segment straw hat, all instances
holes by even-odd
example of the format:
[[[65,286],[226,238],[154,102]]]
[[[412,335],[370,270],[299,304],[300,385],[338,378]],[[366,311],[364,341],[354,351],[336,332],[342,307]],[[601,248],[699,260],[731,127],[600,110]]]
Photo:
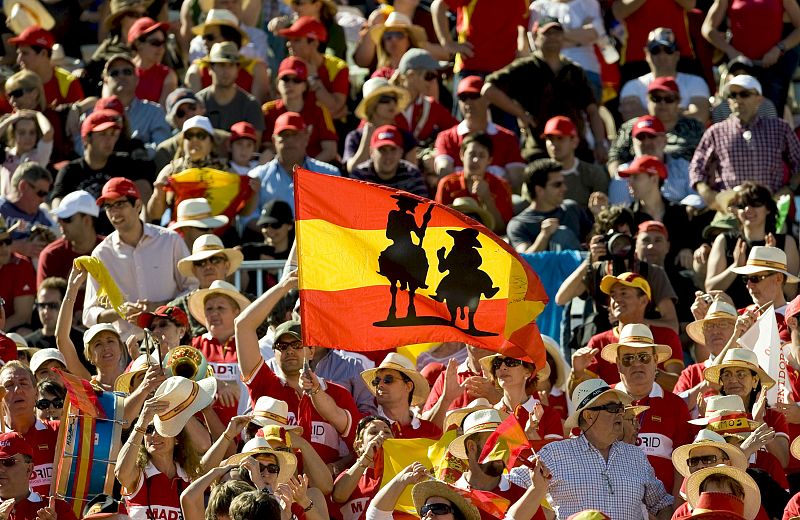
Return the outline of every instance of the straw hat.
[[[556,367],[550,367],[550,373],[555,370],[557,374],[556,380],[554,384],[554,388],[559,388],[563,390],[570,370],[564,357],[560,346],[556,340],[547,335],[542,334],[541,336],[547,353],[552,357],[555,363]]]
[[[406,15],[393,10],[387,17],[384,23],[372,26],[369,31],[369,36],[377,48],[381,48],[381,40],[385,31],[402,31],[407,33],[412,42],[411,47],[421,47],[427,40],[427,36],[423,27],[413,24],[410,18]]]
[[[704,417],[690,420],[688,422],[695,425],[703,426],[722,435],[733,435],[748,434],[760,424],[750,419],[742,398],[737,395],[724,396],[719,395],[709,397],[706,402],[706,409]]]
[[[725,368],[740,367],[749,369],[756,372],[760,380],[763,387],[769,388],[776,384],[775,380],[768,375],[759,365],[757,356],[755,352],[744,348],[731,348],[726,353],[721,363],[710,366],[705,369],[703,373],[706,380],[712,383],[721,384],[720,379],[721,371]]]
[[[222,254],[226,256],[230,264],[227,275],[231,275],[236,271],[243,261],[243,255],[241,251],[229,248],[225,248],[221,240],[218,236],[211,234],[206,234],[198,237],[194,242],[192,246],[192,254],[178,261],[177,268],[182,275],[189,277],[193,277],[193,262],[203,260],[219,254]]]
[[[505,358],[510,357],[497,353],[492,355],[483,357],[479,361],[484,374],[492,375],[492,363],[495,358]],[[535,366],[533,368],[535,375],[537,381],[548,379],[550,377],[551,369],[548,364],[545,364],[543,368],[537,371],[535,364],[527,360],[522,360]]]
[[[206,26],[218,25],[222,25],[234,28],[239,32],[242,38],[242,46],[249,42],[249,38],[246,32],[240,27],[240,23],[238,19],[231,11],[224,9],[210,9],[207,14],[204,23],[198,25],[192,28],[192,33],[198,36],[203,36]]]
[[[703,319],[693,321],[686,326],[686,332],[693,341],[701,345],[705,345],[705,339],[703,331],[703,327],[706,322],[722,320],[729,320],[735,322],[738,316],[736,309],[733,305],[723,300],[714,300],[710,305],[706,314]]]
[[[150,366],[157,366],[158,362],[156,358],[151,355],[142,354],[132,362],[128,371],[117,377],[114,384],[114,391],[119,392],[123,392],[129,394],[133,392],[133,381],[136,376],[145,373]]]
[[[286,482],[294,475],[297,465],[297,459],[294,453],[273,450],[267,440],[262,437],[254,437],[243,446],[242,452],[233,455],[221,463],[221,466],[230,465],[239,465],[246,458],[250,456],[267,455],[274,455],[280,468],[277,479],[277,485]]]
[[[188,308],[191,314],[198,322],[207,327],[204,311],[204,302],[207,297],[213,294],[221,294],[232,298],[238,305],[241,312],[251,303],[249,299],[243,295],[231,284],[223,280],[214,280],[207,289],[199,289],[191,294],[188,299]]]
[[[490,229],[494,229],[494,218],[491,213],[482,206],[478,201],[471,197],[457,197],[449,206],[468,216],[471,214],[477,215],[484,226]]]
[[[610,387],[606,382],[601,379],[596,378],[581,382],[575,389],[572,395],[572,402],[575,406],[575,411],[571,413],[565,422],[565,428],[571,429],[578,426],[578,419],[582,411],[589,407],[604,395],[611,393],[615,394],[622,403],[627,406],[631,404],[633,400],[628,394],[620,390]]]
[[[686,483],[687,500],[693,508],[697,507],[698,501],[700,494],[700,487],[704,480],[712,475],[725,475],[740,483],[744,489],[745,494],[744,501],[744,512],[743,516],[748,520],[753,520],[756,516],[760,508],[761,500],[761,495],[758,487],[753,479],[744,471],[740,469],[724,465],[701,469],[689,476]]]
[[[192,416],[212,403],[217,389],[217,382],[215,378],[207,378],[197,382],[178,376],[173,376],[165,380],[155,392],[154,397],[161,401],[165,401],[170,404],[166,411],[156,415],[153,421],[156,431],[163,437],[174,437],[178,435]]]
[[[797,440],[800,439],[800,436],[797,436],[792,442],[790,446],[790,452],[792,456],[798,459],[800,459],[800,441]]]
[[[46,30],[51,30],[55,25],[55,20],[46,8],[37,0],[4,0],[3,4],[3,8],[6,18],[6,24],[14,33],[18,35],[25,29],[36,24]]]
[[[152,1],[138,0],[110,0],[110,13],[103,22],[104,26],[108,29],[115,25],[115,22],[124,15],[130,12],[139,11],[139,8],[144,9],[152,3]]]
[[[288,431],[300,428],[300,425],[290,425],[288,415],[288,404],[284,401],[267,396],[260,396],[256,402],[252,413],[253,417],[251,422],[255,423],[262,427],[271,426],[278,426]]]
[[[184,227],[191,227],[207,229],[213,229],[221,227],[229,223],[229,219],[226,215],[220,215],[214,216],[207,198],[192,198],[181,201],[177,208],[177,220],[169,225],[169,229],[178,229]]]
[[[481,520],[481,515],[477,507],[464,497],[450,485],[442,481],[436,480],[429,480],[415,484],[412,489],[412,499],[417,513],[421,515],[421,510],[426,501],[431,497],[440,497],[446,499],[461,512],[465,520]]]
[[[414,385],[412,401],[411,405],[416,405],[423,404],[427,398],[430,390],[428,382],[416,369],[412,362],[403,355],[396,353],[389,353],[379,366],[361,372],[361,376],[369,390],[375,395],[378,390],[371,384],[380,369],[390,369],[398,371],[410,378]]]
[[[368,120],[367,107],[377,100],[378,97],[385,94],[397,96],[398,102],[398,110],[401,111],[405,109],[411,101],[411,97],[408,91],[401,87],[390,84],[386,78],[370,78],[363,84],[362,91],[362,99],[359,103],[354,112],[355,116],[362,120]]]
[[[465,443],[468,437],[476,433],[495,431],[502,421],[498,410],[492,408],[477,410],[467,415],[463,420],[462,426],[463,434],[451,441],[448,447],[448,451],[454,456],[465,460],[468,458]]]
[[[764,246],[753,246],[750,251],[745,266],[731,268],[731,270],[738,274],[748,275],[766,271],[772,271],[781,273],[785,275],[787,284],[794,284],[800,282],[800,279],[787,271],[787,260],[786,253],[782,250],[776,247]]]
[[[748,461],[741,449],[734,445],[728,444],[723,436],[713,431],[706,429],[702,429],[697,435],[692,443],[683,445],[675,448],[672,454],[672,459],[675,469],[684,477],[688,477],[691,473],[686,461],[690,456],[691,450],[700,447],[713,447],[723,451],[730,460],[732,466],[745,471],[749,465]]]
[[[162,362],[164,372],[167,377],[178,376],[185,377],[195,381],[199,381],[208,377],[214,377],[213,368],[209,364],[204,354],[198,349],[194,347],[185,345],[176,347],[168,351]]]
[[[492,404],[485,398],[480,397],[468,403],[466,407],[451,410],[446,413],[444,424],[443,431],[448,431],[452,426],[456,426],[456,428],[461,428],[464,418],[471,413],[475,411],[482,410],[493,409]]]
[[[644,324],[626,324],[620,332],[618,341],[605,346],[601,352],[601,358],[611,363],[616,364],[618,348],[621,346],[636,348],[641,348],[650,350],[654,349],[658,363],[662,363],[670,359],[672,355],[672,350],[669,346],[661,344],[655,344],[653,337],[652,332],[648,326]]]

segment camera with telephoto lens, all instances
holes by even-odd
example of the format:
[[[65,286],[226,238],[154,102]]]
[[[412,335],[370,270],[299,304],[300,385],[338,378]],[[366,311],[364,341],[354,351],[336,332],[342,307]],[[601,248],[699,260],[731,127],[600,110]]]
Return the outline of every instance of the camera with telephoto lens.
[[[629,234],[610,231],[607,235],[603,237],[603,241],[606,245],[607,253],[600,260],[621,260],[632,258],[634,249],[634,239]]]

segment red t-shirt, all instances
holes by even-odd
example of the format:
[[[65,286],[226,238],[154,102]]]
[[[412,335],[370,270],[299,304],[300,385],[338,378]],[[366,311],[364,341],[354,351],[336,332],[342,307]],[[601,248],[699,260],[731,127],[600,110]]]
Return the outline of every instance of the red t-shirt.
[[[16,503],[13,507],[12,511],[7,520],[36,520],[38,511],[49,506],[49,497],[33,492],[25,499]],[[64,500],[56,498],[55,503],[56,516],[58,520],[77,520],[77,518],[69,505]]]
[[[192,345],[203,353],[214,372],[215,378],[220,382],[233,383],[238,385],[241,380],[235,343],[235,337],[230,337],[224,346],[209,333],[192,338]],[[227,425],[231,418],[237,415],[238,406],[223,406],[217,400],[213,407],[223,424]]]
[[[309,441],[326,464],[341,459],[340,442],[344,442],[348,454],[354,441],[356,425],[362,417],[351,394],[342,387],[329,381],[324,382],[326,386],[324,390],[350,417],[349,428],[341,436],[333,426],[320,416],[313,404],[311,396],[306,395],[298,396],[297,392],[277,376],[263,361],[254,373],[243,379],[248,389],[252,404],[261,396],[266,395],[285,401],[288,405],[290,424],[298,424],[303,427],[303,436]]]
[[[382,475],[375,475],[375,468],[367,468],[364,472],[359,480],[356,488],[344,504],[332,504],[333,507],[329,507],[329,512],[332,518],[336,520],[361,520],[364,516],[368,506],[379,489]],[[344,473],[337,476],[336,481],[340,480]]]
[[[4,363],[10,361],[18,359],[17,346],[13,339],[0,332],[0,358]]]
[[[478,201],[477,196],[472,194],[466,185],[465,176],[463,171],[450,174],[442,178],[439,182],[435,198],[436,201],[442,204],[449,205],[457,198],[462,197],[470,197]],[[490,173],[486,172],[485,177],[494,202],[504,221],[507,224],[513,216],[513,209],[510,186],[506,181]]]
[[[419,97],[403,112],[397,115],[395,119],[398,124],[402,124],[411,131],[415,138],[421,141],[424,141],[444,130],[451,128],[459,123],[452,115],[451,112],[434,99],[426,96],[427,97]]]
[[[53,472],[53,465],[57,440],[57,434],[59,426],[59,421],[41,421],[37,419],[34,425],[26,432],[19,432],[33,449],[33,460],[34,468],[29,482],[32,490],[42,495],[49,493]]]
[[[518,26],[527,28],[529,15],[529,0],[506,0],[499,4],[494,0],[445,0],[445,4],[456,13],[458,40],[472,43],[474,55],[470,58],[462,57],[464,70],[489,73],[507,65],[516,58]]]
[[[82,255],[74,251],[70,243],[62,237],[49,244],[44,248],[39,256],[36,275],[36,283],[37,288],[45,278],[57,276],[67,279],[75,259]],[[101,235],[97,235],[95,245],[99,243],[105,238]],[[83,299],[78,297],[78,303],[82,304]]]
[[[350,92],[349,71],[346,62],[333,56],[327,55],[323,55],[323,61],[317,70],[318,77],[329,93],[341,93],[348,97]]]
[[[648,0],[624,20],[627,36],[627,41],[622,54],[621,64],[645,60],[644,48],[646,45],[649,33],[659,27],[666,27],[672,29],[681,55],[690,58],[694,56],[693,49],[687,32],[688,22],[685,10],[674,0]]]
[[[77,77],[73,76],[65,70],[54,66],[51,79],[44,84],[44,88],[46,101],[49,106],[56,106],[70,103],[74,103],[83,99],[84,95],[80,82]],[[65,95],[62,91],[57,77],[61,77],[63,84],[67,85]]]
[[[704,381],[705,362],[691,364],[682,371],[672,392],[677,393],[689,390]]]
[[[672,362],[677,361],[682,363],[682,348],[679,337],[672,329],[658,326],[649,326],[653,335],[655,343],[668,345],[672,350],[672,357],[666,362]],[[619,374],[616,364],[605,361],[598,353],[587,369],[596,374],[610,385],[616,384],[620,381]],[[587,346],[601,350],[605,346],[618,341],[617,328],[615,327],[607,331],[594,335],[589,341]],[[664,368],[664,362],[657,366],[662,369]]]
[[[731,0],[727,12],[728,27],[731,32],[731,45],[747,57],[753,60],[761,60],[763,55],[767,52],[781,40],[783,28],[784,3],[780,0]]]
[[[180,495],[189,484],[189,480],[182,468],[177,466],[176,476],[170,479],[158,470],[152,463],[148,463],[139,477],[136,489],[132,490],[123,490],[123,496],[128,513],[132,520],[179,520],[182,516],[180,502]],[[152,511],[152,518],[149,511]]]
[[[441,372],[432,386],[432,387],[426,402],[423,407],[423,411],[429,410],[437,403],[443,392],[444,387],[445,373]],[[452,410],[465,407],[473,400],[478,397],[470,395],[467,390],[463,390],[461,394],[449,405],[448,410]],[[466,361],[458,366],[457,371],[457,379],[460,386],[468,378],[474,376],[482,376],[482,373],[473,373],[467,366]]]
[[[500,177],[505,177],[505,169],[512,165],[524,165],[525,163],[521,156],[519,142],[516,136],[510,130],[490,122],[485,132],[491,137],[493,145],[492,162],[488,169],[488,171]],[[463,122],[446,130],[441,131],[437,136],[435,143],[435,155],[448,157],[453,161],[454,167],[459,170],[463,165],[460,156],[460,145],[468,134],[466,126]]]
[[[438,440],[442,436],[442,432],[440,428],[434,424],[426,420],[415,418],[410,422],[403,425],[397,422],[393,422],[391,428],[395,438],[400,439],[425,438]]]
[[[312,94],[308,94],[300,113],[306,124],[312,129],[307,148],[307,154],[312,157],[316,157],[321,151],[321,142],[328,140],[337,141],[338,137],[329,111],[323,106],[316,102],[316,97]],[[282,99],[265,102],[261,109],[264,114],[265,127],[264,135],[269,136],[273,134],[275,122],[279,116],[288,111]]]
[[[0,280],[4,281],[0,285],[0,296],[5,302],[4,308],[7,317],[13,315],[15,311],[14,302],[14,298],[21,296],[36,295],[36,273],[30,260],[26,257],[16,253],[11,253],[11,257],[8,263],[0,266]]]

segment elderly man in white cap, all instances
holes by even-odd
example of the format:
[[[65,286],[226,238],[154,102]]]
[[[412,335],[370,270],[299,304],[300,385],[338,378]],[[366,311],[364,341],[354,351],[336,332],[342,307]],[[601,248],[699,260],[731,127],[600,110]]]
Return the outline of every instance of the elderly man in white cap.
[[[565,425],[570,428],[579,427],[582,433],[577,437],[550,443],[540,449],[538,455],[552,475],[548,486],[557,519],[562,520],[587,509],[599,509],[613,519],[630,519],[643,518],[643,506],[649,515],[660,520],[670,519],[673,511],[673,498],[667,492],[641,449],[619,440],[623,433],[623,413],[632,400],[625,392],[610,387],[600,379],[591,379],[578,384],[571,399],[576,409],[569,417]],[[512,480],[522,472],[516,468],[512,472]]]
[[[758,108],[762,100],[762,87],[754,77],[747,75],[734,76],[723,90],[728,99],[732,114],[728,119],[713,125],[704,133],[694,153],[689,170],[691,184],[706,201],[709,207],[716,208],[716,194],[722,189],[731,189],[748,180],[767,186],[774,193],[794,191],[800,186],[800,143],[789,125],[777,117],[763,117],[758,115]],[[785,166],[792,175],[787,189],[784,179]]]

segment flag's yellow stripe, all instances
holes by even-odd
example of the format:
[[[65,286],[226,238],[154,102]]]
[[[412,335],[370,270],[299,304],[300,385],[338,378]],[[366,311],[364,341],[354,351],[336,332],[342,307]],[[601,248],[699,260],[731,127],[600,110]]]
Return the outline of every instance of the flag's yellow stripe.
[[[78,464],[76,477],[77,481],[76,492],[75,496],[79,497],[83,496],[88,486],[89,474],[89,468],[91,464],[92,454],[92,450],[94,443],[94,419],[84,413],[84,420],[81,429],[81,450],[80,448],[81,458]]]
[[[300,248],[299,255],[305,259],[301,268],[300,288],[327,291],[343,291],[368,286],[389,286],[388,279],[379,274],[378,258],[380,253],[394,242],[385,237],[385,230],[357,230],[341,227],[324,220],[299,220],[297,224]],[[522,301],[527,290],[527,277],[522,265],[509,253],[488,237],[479,234],[478,239],[482,246],[478,251],[483,259],[480,269],[486,273],[500,289],[492,299],[508,299],[510,304],[533,305]],[[437,250],[443,246],[447,255],[453,244],[453,238],[445,231],[458,228],[432,227],[427,229],[423,243],[429,265],[426,282],[429,289],[419,289],[416,294],[433,295],[439,283],[449,272],[439,273]],[[418,238],[413,234],[413,243],[418,244]],[[513,330],[522,325],[517,323]]]

